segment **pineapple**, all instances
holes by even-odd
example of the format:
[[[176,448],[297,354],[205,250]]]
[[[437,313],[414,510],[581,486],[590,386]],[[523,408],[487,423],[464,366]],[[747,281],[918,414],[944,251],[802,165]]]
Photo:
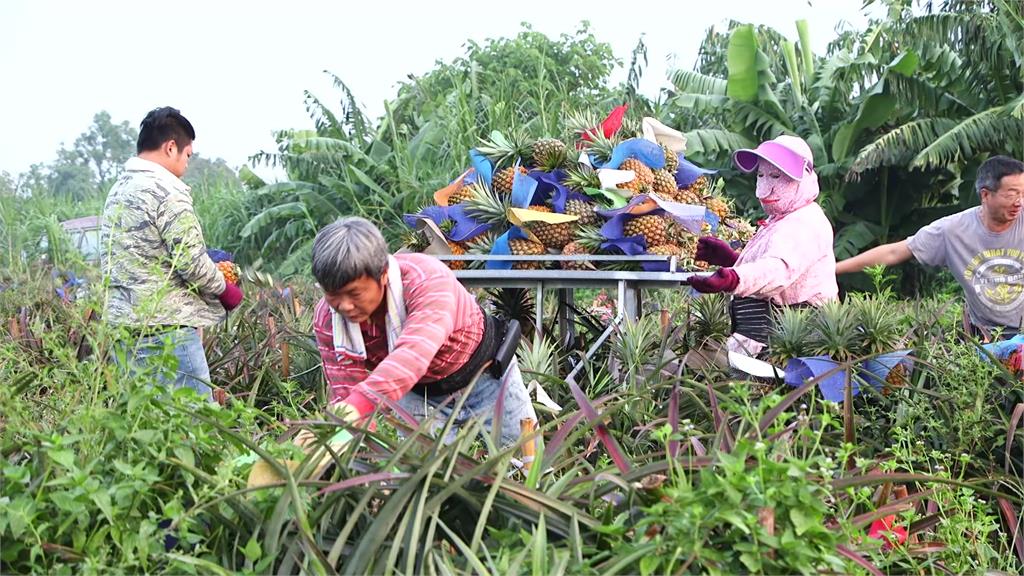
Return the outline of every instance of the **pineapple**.
[[[667,243],[666,233],[670,223],[669,219],[661,215],[646,215],[634,217],[628,221],[623,228],[624,236],[643,236],[647,247],[652,247],[662,245]]]
[[[533,221],[525,224],[529,231],[534,234],[543,245],[548,248],[561,249],[572,240],[574,226],[574,222],[554,223],[546,223],[537,221]],[[549,207],[540,205],[529,206],[529,210],[549,213],[553,211]]]
[[[698,193],[694,191],[693,187],[683,188],[677,190],[674,196],[675,201],[680,203],[699,206],[703,204],[702,198]]]
[[[507,196],[511,194],[513,186],[516,171],[524,175],[528,174],[527,170],[521,166],[516,166],[500,169],[494,175],[492,185],[495,192],[502,195]]]
[[[466,250],[463,244],[449,240],[447,243],[453,256],[461,256],[466,254]],[[467,261],[455,260],[444,261],[451,270],[462,270],[466,268]]]
[[[544,171],[552,171],[562,167],[566,164],[569,159],[567,146],[560,140],[551,138],[545,138],[535,141],[532,147],[532,158],[534,167]]]
[[[597,173],[591,166],[581,165],[577,168],[573,168],[569,169],[563,182],[567,187],[578,192],[583,192],[585,188],[601,189],[601,183]]]
[[[488,255],[492,252],[494,240],[498,237],[490,232],[486,232],[471,239],[465,243],[466,253],[473,255]],[[467,265],[471,268],[481,268],[485,265],[485,261],[469,261]]]
[[[536,256],[548,254],[543,244],[523,239],[515,239],[509,241],[509,247],[512,255],[519,256]],[[544,262],[538,261],[523,261],[521,262],[515,262],[512,266],[513,269],[527,270],[534,269],[544,269]]]
[[[597,226],[580,226],[577,231],[576,237],[562,248],[562,254],[567,256],[576,255],[586,255],[595,254],[600,250],[600,246],[605,240]],[[566,270],[590,270],[595,269],[593,263],[587,262],[561,261],[561,267]]]
[[[625,183],[619,184],[617,188],[630,190],[635,194],[643,193],[649,190],[654,181],[654,175],[651,169],[635,158],[631,158],[624,161],[619,168],[621,170],[632,170],[635,175],[634,179]]]
[[[669,171],[664,169],[653,171],[652,191],[667,199],[674,199],[677,189],[675,179]]]
[[[791,359],[808,356],[810,351],[809,345],[813,334],[813,328],[811,322],[812,308],[785,307],[778,311],[775,317],[773,331],[769,336],[768,357],[770,362],[784,369]]]
[[[731,212],[731,208],[729,202],[721,196],[714,195],[707,198],[705,205],[709,210],[718,216],[720,220],[724,221]]]
[[[565,205],[565,214],[577,216],[579,218],[576,222],[580,225],[585,226],[597,224],[600,222],[600,218],[595,209],[592,203],[579,199],[569,199]]]
[[[750,241],[756,231],[755,227],[746,220],[741,218],[728,218],[725,222],[725,226],[719,229],[723,240],[731,241],[735,240],[745,244]]]
[[[216,264],[216,265],[223,275],[226,282],[233,284],[237,284],[241,275],[240,267],[236,264],[230,261],[222,261]]]
[[[710,195],[711,191],[711,183],[706,175],[700,175],[688,188],[690,189],[701,198]]]
[[[665,160],[665,165],[664,169],[668,171],[670,175],[674,175],[678,168],[679,164],[677,153],[668,148],[666,145],[662,144],[661,146],[664,152]]]
[[[646,253],[649,255],[665,256],[666,257],[674,256],[677,260],[677,268],[682,264],[686,257],[682,248],[675,244],[662,244],[647,249]]]
[[[453,206],[471,199],[475,194],[475,188],[471,186],[462,186],[453,192],[448,199],[448,205]]]
[[[533,145],[526,133],[520,129],[512,129],[507,136],[497,131],[492,132],[489,139],[481,139],[480,145],[477,146],[477,150],[489,158],[497,168],[509,167],[530,157],[533,151]]]

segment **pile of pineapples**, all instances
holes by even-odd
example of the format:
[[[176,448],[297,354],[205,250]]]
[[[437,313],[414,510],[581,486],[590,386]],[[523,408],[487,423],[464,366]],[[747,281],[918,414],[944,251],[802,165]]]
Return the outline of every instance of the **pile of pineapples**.
[[[575,114],[566,119],[569,144],[561,139],[547,137],[534,139],[519,129],[506,133],[494,132],[475,149],[493,164],[493,178],[490,186],[479,180],[456,189],[448,198],[448,206],[464,204],[466,213],[489,228],[487,232],[461,242],[454,242],[447,234],[452,230],[450,221],[440,226],[452,255],[491,255],[495,239],[508,230],[511,195],[516,172],[528,176],[539,171],[556,175],[560,183],[588,199],[573,198],[566,201],[563,213],[577,218],[573,221],[560,223],[528,222],[522,226],[531,238],[509,240],[509,250],[513,256],[566,255],[593,255],[611,253],[601,248],[608,239],[600,232],[605,220],[597,211],[612,207],[604,195],[593,193],[603,188],[598,173],[588,162],[581,162],[581,153],[585,153],[598,167],[609,160],[616,145],[628,138],[639,137],[639,124],[628,117],[622,128],[610,137],[595,129],[600,119],[590,114]],[[676,187],[675,173],[679,165],[678,154],[664,146],[665,168],[653,170],[636,158],[626,159],[617,169],[633,171],[633,179],[617,185],[613,192],[627,200],[639,194],[654,194],[667,201],[704,206],[724,224],[718,227],[717,236],[739,247],[753,236],[754,226],[733,214],[731,203],[722,195],[724,181],[702,176],[685,188]],[[634,216],[624,227],[624,235],[642,237],[648,255],[677,256],[680,269],[707,268],[706,264],[695,260],[697,237],[665,213]],[[405,244],[407,250],[422,251],[430,244],[423,232],[410,232]],[[513,263],[513,269],[539,269],[548,267],[549,262],[532,260]],[[560,261],[561,268],[568,270],[596,269],[592,262]],[[543,204],[531,205],[528,210],[553,213],[554,207],[549,200]],[[601,268],[635,269],[635,263],[618,263]],[[447,261],[450,267],[456,270],[466,268],[466,261]],[[711,227],[706,224],[702,234],[711,235]],[[483,267],[483,262],[473,261],[471,267]]]

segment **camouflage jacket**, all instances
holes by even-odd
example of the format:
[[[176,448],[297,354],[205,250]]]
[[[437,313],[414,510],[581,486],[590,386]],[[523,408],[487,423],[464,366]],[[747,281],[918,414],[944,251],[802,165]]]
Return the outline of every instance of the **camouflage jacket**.
[[[226,288],[223,275],[206,253],[205,241],[194,209],[190,188],[160,165],[134,156],[126,162],[124,172],[109,192],[104,208],[101,232],[101,267],[110,284],[105,301],[104,318],[112,324],[140,326],[181,325],[196,327],[210,326],[225,318],[227,314],[216,297]]]

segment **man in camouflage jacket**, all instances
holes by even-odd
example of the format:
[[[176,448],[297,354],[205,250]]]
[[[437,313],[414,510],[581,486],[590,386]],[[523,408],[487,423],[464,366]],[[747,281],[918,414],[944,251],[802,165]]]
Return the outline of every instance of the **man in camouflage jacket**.
[[[179,364],[172,385],[189,387],[212,399],[207,361],[196,329],[216,324],[241,302],[242,294],[237,286],[228,282],[207,254],[204,239],[193,205],[190,188],[180,180],[187,168],[195,133],[191,124],[174,108],[165,107],[152,110],[141,123],[136,155],[125,163],[124,172],[109,192],[103,212],[101,264],[110,286],[105,299],[104,319],[111,324],[125,326],[133,346],[128,355],[135,366],[145,366],[147,358],[160,353],[169,341]]]

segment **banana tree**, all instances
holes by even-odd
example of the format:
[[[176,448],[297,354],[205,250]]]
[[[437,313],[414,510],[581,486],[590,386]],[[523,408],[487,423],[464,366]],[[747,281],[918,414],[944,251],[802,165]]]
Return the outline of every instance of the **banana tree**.
[[[974,158],[987,151],[1007,151],[1003,143],[1014,136],[1013,116],[1021,107],[1019,100],[1004,101],[995,109],[973,114],[971,105],[944,91],[955,84],[948,73],[956,44],[938,41],[942,34],[972,37],[979,31],[966,32],[968,19],[937,14],[908,19],[898,10],[888,20],[874,21],[866,32],[841,35],[824,58],[812,55],[806,22],[797,22],[797,44],[749,25],[735,24],[726,43],[711,33],[702,50],[704,62],[721,62],[710,56],[708,44],[726,49],[724,75],[678,70],[669,74],[674,87],[667,106],[674,121],[688,129],[688,153],[700,161],[729,167],[731,151],[786,133],[802,136],[813,149],[823,193],[819,199],[836,228],[836,256],[842,259],[872,244],[903,236],[933,218],[954,211],[971,199],[957,189],[971,172],[957,167],[966,151]],[[1019,74],[1019,65],[992,39],[985,48],[992,61],[1007,64],[1005,75]],[[1009,8],[998,16],[989,15],[986,26],[1015,30],[1020,21]],[[732,181],[748,187],[746,193],[732,185],[731,193],[740,196],[740,204],[754,209],[749,180],[738,178]],[[973,85],[1002,87],[998,94],[1013,94],[1014,81],[998,79]],[[916,150],[888,134],[900,128],[922,145]],[[908,30],[922,37],[930,30],[930,40],[907,40]],[[935,119],[919,119],[922,110],[935,110]]]

